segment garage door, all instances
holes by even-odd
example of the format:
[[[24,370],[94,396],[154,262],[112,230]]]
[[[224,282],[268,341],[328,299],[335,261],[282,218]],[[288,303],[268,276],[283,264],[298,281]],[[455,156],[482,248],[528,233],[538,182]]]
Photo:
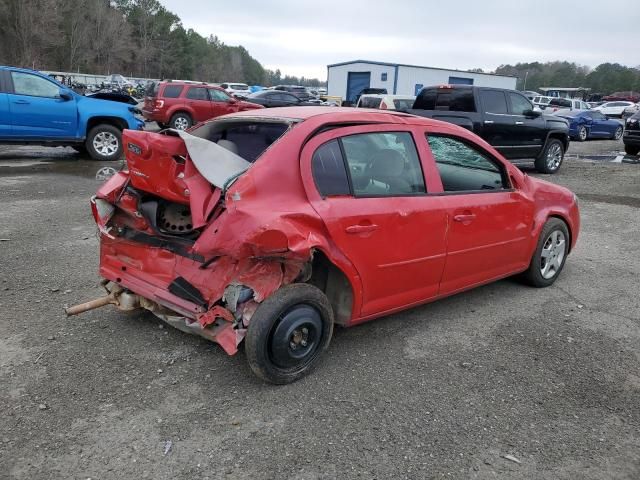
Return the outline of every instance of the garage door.
[[[347,91],[346,100],[354,104],[357,100],[358,95],[366,88],[370,87],[371,72],[349,72],[348,74]]]

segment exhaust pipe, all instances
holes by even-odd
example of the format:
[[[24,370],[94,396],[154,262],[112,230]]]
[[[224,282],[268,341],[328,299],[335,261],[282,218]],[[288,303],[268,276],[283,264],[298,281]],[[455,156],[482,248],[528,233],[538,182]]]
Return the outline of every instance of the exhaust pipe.
[[[115,284],[114,283],[110,291],[105,284],[105,288],[109,292],[106,296],[83,303],[69,307],[64,309],[67,316],[73,316],[111,304],[116,306],[121,310],[129,311],[140,307],[140,296],[125,291],[120,285]]]

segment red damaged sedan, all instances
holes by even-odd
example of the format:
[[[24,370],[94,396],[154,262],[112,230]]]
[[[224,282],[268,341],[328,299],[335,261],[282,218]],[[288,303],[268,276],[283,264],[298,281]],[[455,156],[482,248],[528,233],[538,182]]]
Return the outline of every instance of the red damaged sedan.
[[[524,175],[481,138],[454,125],[398,113],[322,107],[296,107],[245,112],[224,116],[184,132],[166,131],[159,133],[124,131],[128,169],[107,180],[92,200],[92,210],[100,231],[100,272],[109,295],[68,309],[70,315],[111,303],[124,310],[144,308],[183,331],[198,334],[218,343],[228,354],[234,354],[242,340],[253,372],[272,383],[289,383],[310,372],[329,345],[334,325],[350,326],[517,274],[536,287],[550,286],[558,277],[578,237],[580,219],[575,195],[570,190]]]

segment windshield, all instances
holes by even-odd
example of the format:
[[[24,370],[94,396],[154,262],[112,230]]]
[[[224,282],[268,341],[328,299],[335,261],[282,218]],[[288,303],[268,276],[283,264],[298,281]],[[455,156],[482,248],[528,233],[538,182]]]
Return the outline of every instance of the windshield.
[[[410,109],[412,108],[414,103],[414,99],[394,99],[393,101],[394,105],[397,110],[405,110]]]

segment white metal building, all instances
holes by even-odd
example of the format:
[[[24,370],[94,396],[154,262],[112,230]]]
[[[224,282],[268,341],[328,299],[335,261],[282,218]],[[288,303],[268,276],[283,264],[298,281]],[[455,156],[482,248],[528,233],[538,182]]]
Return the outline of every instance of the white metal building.
[[[353,102],[364,88],[386,88],[388,94],[416,95],[423,86],[446,84],[462,84],[478,86],[516,89],[517,77],[482,73],[473,73],[464,71],[403,64],[398,64],[360,60],[331,64],[327,66],[328,95],[341,97],[345,100]]]

